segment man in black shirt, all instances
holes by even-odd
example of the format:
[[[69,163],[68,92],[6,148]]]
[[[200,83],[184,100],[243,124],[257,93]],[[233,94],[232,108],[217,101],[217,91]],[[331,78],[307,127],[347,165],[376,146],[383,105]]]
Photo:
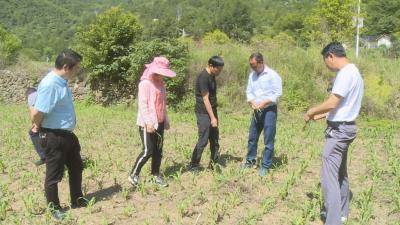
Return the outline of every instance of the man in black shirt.
[[[198,129],[198,141],[194,149],[189,167],[192,172],[198,173],[202,153],[209,140],[210,142],[211,157],[210,166],[212,169],[214,164],[218,158],[219,142],[218,144],[219,135],[218,126],[217,103],[216,89],[217,89],[215,77],[219,75],[223,69],[224,63],[223,59],[218,56],[213,56],[208,60],[208,65],[198,76],[196,80],[195,89],[196,102],[195,111]]]

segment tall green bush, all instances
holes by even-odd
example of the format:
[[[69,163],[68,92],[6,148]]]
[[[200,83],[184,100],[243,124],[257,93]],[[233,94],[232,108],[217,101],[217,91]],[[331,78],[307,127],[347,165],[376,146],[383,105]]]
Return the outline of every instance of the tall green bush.
[[[0,67],[7,65],[11,63],[16,59],[18,52],[21,48],[21,40],[16,36],[8,32],[3,28],[0,25]]]
[[[83,56],[83,64],[89,71],[89,81],[91,89],[96,92],[99,97],[97,101],[107,104],[117,101],[122,98],[127,97],[127,93],[132,92],[132,88],[123,76],[128,70],[130,65],[126,58],[130,53],[130,47],[141,39],[142,28],[137,19],[133,14],[124,11],[118,7],[114,7],[97,16],[94,22],[83,28],[76,34],[75,42],[78,50]]]
[[[203,40],[204,44],[210,45],[211,44],[218,44],[220,45],[229,43],[230,41],[229,37],[223,32],[217,29],[211,32],[207,32],[204,37]]]
[[[106,105],[126,99],[136,98],[137,86],[140,76],[144,69],[144,65],[151,62],[154,56],[161,55],[167,56],[170,59],[172,68],[177,72],[178,77],[167,81],[167,87],[169,91],[168,99],[172,104],[178,101],[184,93],[185,71],[187,52],[187,47],[176,40],[162,40],[142,41],[142,28],[137,19],[133,14],[126,12],[119,8],[115,7],[99,15],[92,24],[78,32],[76,40],[77,47],[84,57],[83,65],[89,70],[89,81],[92,92],[93,99]]]

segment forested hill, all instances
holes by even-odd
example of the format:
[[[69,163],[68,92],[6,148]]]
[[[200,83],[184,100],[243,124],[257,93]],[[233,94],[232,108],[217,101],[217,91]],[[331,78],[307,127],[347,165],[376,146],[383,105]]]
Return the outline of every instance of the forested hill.
[[[118,6],[137,15],[145,29],[145,33],[149,36],[166,37],[180,36],[179,28],[196,37],[202,37],[204,33],[218,28],[225,31],[232,30],[232,26],[236,26],[235,35],[239,38],[245,39],[256,30],[272,33],[276,32],[277,25],[293,29],[301,29],[302,23],[294,20],[299,20],[301,14],[312,6],[315,0],[308,0],[300,1],[264,0],[252,1],[252,4],[236,0],[102,0],[0,0],[0,25],[20,38],[25,52],[33,56],[42,56],[56,52],[69,45],[78,27],[88,23],[98,14],[113,6]]]
[[[300,43],[304,37],[304,30],[319,28],[313,26],[312,14],[325,15],[324,8],[318,8],[318,4],[324,7],[331,7],[334,2],[327,0],[255,0],[251,1],[235,0],[84,0],[0,0],[0,27],[4,28],[9,32],[16,35],[22,42],[23,51],[28,55],[43,59],[44,56],[57,52],[61,49],[71,45],[71,41],[78,28],[90,23],[96,16],[113,6],[119,6],[123,9],[136,15],[139,19],[144,29],[144,38],[165,37],[176,37],[182,35],[183,31],[196,39],[202,38],[205,33],[218,29],[224,32],[232,39],[242,42],[247,42],[255,35],[260,34],[272,37],[283,31]],[[363,0],[361,10],[365,18],[363,35],[391,34],[400,31],[400,4],[398,0]],[[355,15],[357,0],[347,0],[345,4],[351,4],[350,13]],[[343,18],[339,12],[334,17]]]
[[[0,0],[0,25],[19,37],[22,41],[24,50],[32,55],[45,55],[69,46],[72,39],[76,31],[77,27],[88,21],[90,18],[94,18],[96,13],[101,11],[121,1],[93,0],[87,0],[83,1],[77,0]]]

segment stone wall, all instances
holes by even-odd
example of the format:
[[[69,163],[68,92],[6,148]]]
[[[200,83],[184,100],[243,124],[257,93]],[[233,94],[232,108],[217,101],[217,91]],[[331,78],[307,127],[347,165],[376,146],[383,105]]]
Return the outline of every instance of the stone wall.
[[[36,77],[30,76],[25,72],[15,72],[8,70],[0,70],[0,101],[8,103],[25,103],[25,92],[28,87],[37,87],[38,83],[42,77]],[[75,100],[84,100],[89,91],[89,88],[85,81],[80,81],[76,80],[68,83],[72,91]]]

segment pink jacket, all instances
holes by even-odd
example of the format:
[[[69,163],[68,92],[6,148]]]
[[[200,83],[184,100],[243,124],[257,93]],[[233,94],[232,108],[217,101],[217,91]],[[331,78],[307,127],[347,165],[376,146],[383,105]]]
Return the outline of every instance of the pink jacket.
[[[165,104],[163,104],[164,110],[163,108],[164,114],[164,125],[165,129],[169,129],[169,120],[167,115],[166,104],[165,86],[164,83],[156,84],[152,79],[152,74],[147,68],[143,74],[140,81],[138,91],[138,108],[137,121],[137,125],[144,127],[148,124],[153,124],[153,126],[156,130],[158,127],[158,123],[156,107],[156,96],[157,88],[162,94],[163,92]],[[148,67],[148,65],[145,66]]]

